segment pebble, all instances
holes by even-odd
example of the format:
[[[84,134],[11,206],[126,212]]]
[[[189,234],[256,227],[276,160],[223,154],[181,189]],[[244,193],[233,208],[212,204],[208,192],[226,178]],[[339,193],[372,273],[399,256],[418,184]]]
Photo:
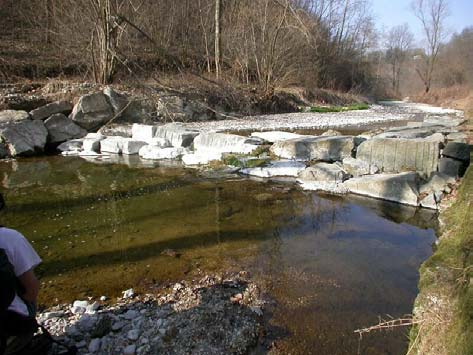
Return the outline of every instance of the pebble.
[[[136,345],[132,344],[133,345],[130,345],[126,347],[125,348],[123,353],[125,354],[123,355],[134,355],[136,351]]]
[[[134,295],[134,291],[131,287],[130,289],[128,289],[122,292],[123,293],[123,297],[124,299],[133,298],[135,294]]]
[[[101,344],[101,339],[95,338],[97,339],[92,339],[90,343],[89,342],[88,350],[89,352],[94,353],[98,352],[100,348]]]
[[[131,329],[127,334],[127,338],[132,341],[136,341],[139,338],[140,334],[140,330],[136,329]]]

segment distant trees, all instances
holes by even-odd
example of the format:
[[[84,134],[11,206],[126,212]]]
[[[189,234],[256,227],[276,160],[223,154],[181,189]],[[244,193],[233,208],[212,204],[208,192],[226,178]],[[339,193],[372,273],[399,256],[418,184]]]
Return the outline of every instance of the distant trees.
[[[400,95],[400,80],[402,68],[409,54],[409,50],[411,49],[413,41],[413,36],[407,24],[393,27],[387,34],[385,43],[386,49],[386,60],[391,67],[391,76],[392,90],[396,95]]]
[[[449,14],[448,0],[414,0],[411,5],[413,13],[418,19],[421,22],[426,44],[424,52],[422,56],[422,62],[416,70],[425,87],[425,93],[429,92],[432,84],[432,80],[440,49],[442,42],[446,39],[447,31],[445,25],[445,21]]]
[[[368,0],[326,0],[322,1],[304,0],[128,0],[5,0],[0,3],[1,19],[0,48],[6,35],[19,48],[35,52],[42,61],[35,66],[57,66],[54,72],[77,70],[83,77],[89,77],[100,83],[108,83],[118,79],[143,76],[148,77],[150,72],[163,71],[167,72],[188,70],[199,73],[214,72],[216,77],[255,86],[269,93],[277,86],[294,84],[348,90],[369,87],[371,71],[366,56],[376,37]],[[4,53],[13,52],[0,50],[0,64],[10,62]]]

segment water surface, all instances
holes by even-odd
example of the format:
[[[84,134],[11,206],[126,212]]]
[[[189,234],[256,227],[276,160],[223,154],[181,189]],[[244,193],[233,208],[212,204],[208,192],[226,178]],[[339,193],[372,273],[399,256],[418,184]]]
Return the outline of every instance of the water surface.
[[[217,178],[178,166],[160,166],[154,163],[142,164],[136,157],[114,158],[109,163],[95,164],[79,158],[49,157],[0,162],[0,182],[8,207],[2,216],[2,224],[18,229],[29,238],[44,261],[38,271],[43,283],[40,303],[49,304],[90,296],[119,296],[121,291],[130,287],[145,290],[201,273],[246,269],[266,288],[271,300],[267,308],[268,338],[280,353],[305,354],[355,354],[360,343],[353,330],[376,323],[379,315],[398,317],[410,312],[417,291],[418,267],[431,254],[436,219],[433,214],[367,199],[337,197],[302,191],[293,183],[245,179],[235,175]],[[360,344],[362,354],[403,354],[407,345],[406,331],[367,335]],[[175,250],[182,255],[176,258],[161,254],[167,249]],[[110,164],[116,161],[128,164]]]

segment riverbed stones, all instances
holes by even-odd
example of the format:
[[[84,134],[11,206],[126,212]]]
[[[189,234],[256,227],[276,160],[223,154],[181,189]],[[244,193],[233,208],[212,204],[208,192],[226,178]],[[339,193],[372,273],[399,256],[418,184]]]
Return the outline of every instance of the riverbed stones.
[[[4,142],[5,142],[11,156],[23,156],[32,155],[43,151],[47,140],[48,132],[42,121],[34,120],[24,120],[22,121],[9,123],[0,127],[0,136]]]
[[[340,161],[347,157],[351,157],[352,151],[354,147],[354,141],[352,136],[337,136],[333,137],[306,137],[277,142],[270,148],[271,152],[277,156],[284,159],[293,159],[307,161],[311,160],[334,161]]]
[[[351,179],[344,182],[343,184],[351,193],[399,203],[414,206],[418,206],[418,196],[417,183],[418,177],[416,173],[412,172],[403,172],[405,173],[393,174],[380,174],[360,177]]]
[[[269,131],[265,132],[255,132],[251,133],[251,136],[254,137],[260,138],[270,143],[274,143],[278,141],[282,141],[292,139],[298,138],[302,137],[302,135],[294,133],[282,131]]]
[[[432,172],[437,170],[439,151],[438,143],[419,139],[376,138],[363,142],[358,148],[356,158],[364,161],[370,165],[376,165],[382,172],[393,173],[408,171],[416,171],[423,175],[429,176]]]
[[[318,163],[303,170],[299,175],[299,179],[304,182],[311,182],[318,181],[329,182],[333,182],[337,183],[342,182],[347,179],[348,175],[339,164],[322,163]]]
[[[241,169],[240,172],[245,175],[255,176],[265,178],[269,178],[273,177],[282,176],[296,177],[307,167],[304,163],[293,161],[283,161],[273,161],[268,164],[268,166],[263,167],[247,168]]]
[[[96,130],[113,118],[114,112],[112,107],[107,99],[107,96],[101,92],[99,92],[82,96],[74,107],[70,117],[76,124],[89,131]]]
[[[156,131],[154,137],[163,138],[169,141],[173,147],[189,147],[193,143],[194,139],[199,133],[199,131],[191,130],[185,128],[180,125],[176,124],[168,124],[161,126],[157,126]]]
[[[48,131],[48,141],[51,143],[59,143],[64,142],[71,139],[75,139],[84,137],[87,133],[87,131],[77,125],[70,119],[61,113],[56,113],[58,114],[54,114],[45,120],[44,124]]]
[[[30,117],[28,113],[28,112],[20,110],[2,110],[4,111],[0,111],[0,124],[15,122],[17,122],[29,119]]]
[[[208,133],[202,133],[195,137],[194,142],[194,149],[198,151],[210,151],[224,153],[231,153],[250,154],[259,147],[253,138],[249,138],[242,136],[231,134],[217,133],[212,132]]]
[[[449,142],[445,147],[443,150],[442,155],[445,157],[452,158],[467,163],[470,161],[470,147],[468,144],[464,143],[453,142]]]
[[[30,111],[30,115],[32,119],[37,120],[44,120],[56,114],[62,114],[66,115],[70,114],[73,109],[73,105],[67,101],[56,101],[46,105]]]

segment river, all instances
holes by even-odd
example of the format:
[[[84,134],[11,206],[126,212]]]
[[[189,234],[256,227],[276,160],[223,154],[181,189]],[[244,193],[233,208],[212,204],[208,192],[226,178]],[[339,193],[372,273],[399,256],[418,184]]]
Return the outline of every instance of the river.
[[[230,270],[247,270],[265,289],[269,301],[266,314],[267,338],[280,353],[307,354],[355,354],[359,345],[362,354],[403,354],[407,346],[406,330],[368,335],[359,342],[355,329],[377,323],[379,317],[398,317],[411,312],[417,288],[419,266],[431,254],[435,236],[436,215],[374,200],[350,197],[338,197],[302,191],[295,184],[282,181],[259,181],[231,175],[217,177],[175,165],[144,164],[134,157],[116,159],[123,164],[97,164],[75,157],[52,156],[0,162],[0,185],[8,206],[2,217],[2,224],[19,230],[30,239],[44,261],[38,271],[42,284],[40,304],[47,305],[93,296],[115,297],[129,287],[142,291],[200,274]],[[176,250],[178,258],[162,254],[166,249]]]

